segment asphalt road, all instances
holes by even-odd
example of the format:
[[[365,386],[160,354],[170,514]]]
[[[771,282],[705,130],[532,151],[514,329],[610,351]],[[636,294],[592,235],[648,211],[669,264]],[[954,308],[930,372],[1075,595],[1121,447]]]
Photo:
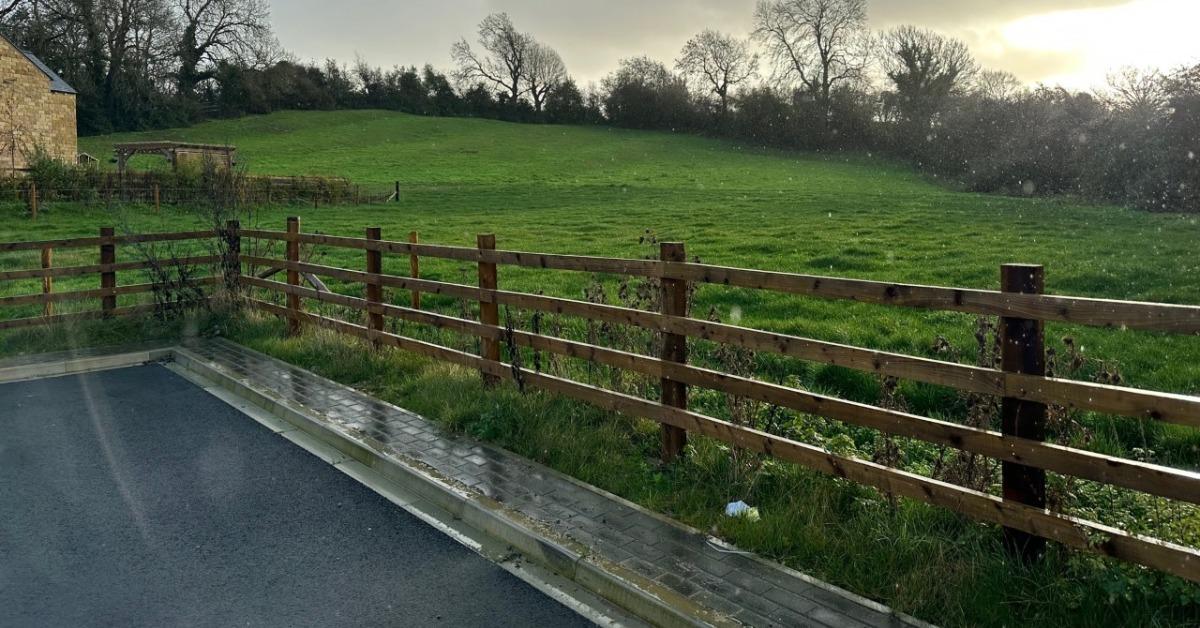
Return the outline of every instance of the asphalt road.
[[[299,448],[159,365],[0,386],[0,626],[587,626],[586,620]]]

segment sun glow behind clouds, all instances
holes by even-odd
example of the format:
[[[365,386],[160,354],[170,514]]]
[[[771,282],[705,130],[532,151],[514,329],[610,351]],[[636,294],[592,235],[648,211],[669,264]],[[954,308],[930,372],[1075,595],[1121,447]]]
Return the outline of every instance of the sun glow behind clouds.
[[[1046,77],[1043,81],[1049,84],[1059,83],[1072,88],[1089,88],[1103,85],[1109,71],[1125,66],[1173,68],[1180,65],[1200,62],[1200,39],[1196,36],[1200,25],[1200,0],[1135,0],[1127,4],[1108,8],[1058,11],[1024,17],[1006,25],[1002,31],[1005,47],[1031,53],[1055,53],[1079,58],[1079,64],[1069,72]]]

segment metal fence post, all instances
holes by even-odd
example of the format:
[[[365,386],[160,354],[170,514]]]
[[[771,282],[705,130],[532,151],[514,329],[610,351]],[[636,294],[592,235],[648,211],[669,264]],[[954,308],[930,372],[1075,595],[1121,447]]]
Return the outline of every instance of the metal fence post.
[[[1044,323],[1040,320],[1012,317],[1000,317],[1001,367],[1005,372],[1044,376],[1046,367],[1044,341]],[[1004,396],[1001,409],[1002,433],[1007,437],[1018,437],[1042,442],[1045,438],[1046,405],[1039,403]],[[1038,508],[1044,508],[1046,503],[1046,474],[1042,469],[1005,461],[1002,465],[1003,498]],[[1006,264],[1001,267],[1001,290],[1008,293],[1039,294],[1044,293],[1044,268],[1039,265]],[[1005,528],[1004,535],[1006,545],[1025,560],[1034,560],[1042,554],[1046,543],[1043,538],[1010,528]]]
[[[498,286],[497,265],[493,263],[482,261],[482,255],[484,251],[496,250],[496,239],[494,234],[479,234],[477,238],[477,246],[481,254],[481,260],[478,265],[479,288],[483,291],[496,290]],[[481,324],[499,327],[499,315],[498,306],[493,297],[482,295],[479,303]],[[490,338],[481,338],[480,354],[483,359],[498,363],[500,359],[500,347],[498,339]],[[497,376],[483,372],[483,380],[486,386],[494,386],[500,381]]]
[[[116,263],[116,251],[114,239],[115,231],[113,227],[100,227],[101,242],[100,247],[100,265],[110,266]],[[115,289],[117,285],[116,271],[102,270],[100,276],[100,288],[108,290]],[[117,299],[116,294],[102,296],[102,312],[107,318],[116,309]]]
[[[383,314],[372,309],[382,304],[383,298],[383,287],[378,277],[383,273],[382,264],[382,251],[367,249],[365,253],[366,273],[373,276],[365,285],[365,295],[368,302],[368,329],[373,332],[379,332],[384,331],[384,318]],[[381,241],[381,227],[372,227],[366,229],[365,236],[367,240]],[[381,346],[380,342],[372,337],[372,344],[377,350]]]
[[[287,229],[288,237],[286,251],[286,258],[288,263],[287,280],[289,286],[300,287],[300,273],[297,266],[300,261],[300,217],[288,217],[287,222]],[[301,299],[298,294],[288,294],[287,299],[287,305],[289,316],[288,332],[290,336],[300,335],[301,325],[299,314],[302,309]]]
[[[668,316],[687,317],[689,310],[688,281],[664,278],[661,281],[661,290],[662,314]],[[687,432],[679,427],[663,424],[661,435],[661,458],[664,463],[669,463],[681,455],[686,445]],[[687,336],[663,332],[661,360],[687,364],[688,359]],[[661,401],[663,405],[684,409],[688,408],[688,388],[686,384],[663,377],[660,382],[661,386]],[[665,242],[660,244],[660,260],[664,262],[686,262],[685,248],[683,243],[669,243]]]

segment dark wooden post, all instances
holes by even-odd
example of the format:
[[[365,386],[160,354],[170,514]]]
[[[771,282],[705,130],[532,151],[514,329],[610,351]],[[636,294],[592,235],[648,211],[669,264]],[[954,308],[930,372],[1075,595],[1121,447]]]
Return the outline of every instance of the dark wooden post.
[[[115,243],[112,239],[115,233],[114,228],[110,227],[102,227],[99,234],[102,239],[100,247],[100,265],[112,265],[116,263],[116,254]],[[102,270],[100,277],[100,288],[105,289],[115,289],[117,284],[115,271],[107,270]],[[108,317],[116,308],[117,298],[115,294],[102,297],[102,312]]]
[[[290,286],[300,286],[300,273],[296,265],[300,263],[300,217],[288,217],[287,222],[287,229],[288,237],[286,251],[286,258],[288,263],[287,276],[287,281]],[[292,336],[299,335],[301,328],[299,314],[302,308],[301,300],[298,294],[289,294],[287,298],[287,305],[289,312],[288,334]]]
[[[662,315],[687,317],[689,309],[688,296],[688,282],[681,280],[663,278],[661,284]],[[684,429],[664,424],[661,433],[661,458],[664,463],[671,462],[681,455],[686,444],[687,435]],[[679,334],[663,333],[661,360],[687,364],[688,359],[687,337]],[[661,401],[663,405],[684,409],[688,408],[688,389],[686,384],[663,377],[661,381]],[[685,248],[683,243],[665,243],[660,244],[660,259],[665,262],[686,262]]]
[[[414,251],[410,255],[410,276],[415,279],[420,279],[419,257]],[[411,308],[416,309],[421,309],[421,293],[415,289],[411,291]],[[419,244],[419,233],[416,231],[411,231],[409,235],[409,242],[414,245]]]
[[[493,263],[480,261],[478,267],[479,289],[484,290],[497,290],[498,284],[497,265]],[[493,298],[485,295],[480,299],[480,322],[488,326],[499,327],[499,316],[498,305]],[[499,339],[481,338],[480,354],[483,359],[494,362],[500,362],[500,348]],[[482,252],[496,249],[496,239],[494,234],[479,234],[477,238],[477,247]],[[485,372],[483,376],[484,385],[491,386],[498,384],[500,378]]]
[[[240,255],[241,251],[240,222],[236,220],[228,220],[226,226],[226,231],[225,235],[227,247],[224,272],[226,288],[231,299],[236,298],[240,291],[241,264]]]
[[[50,246],[41,250],[41,269],[48,270],[52,268],[53,250]],[[52,293],[53,289],[53,277],[49,274],[45,274],[42,280],[42,291],[44,295],[48,295]],[[43,316],[52,316],[54,312],[54,305],[50,300],[44,301]]]
[[[398,203],[400,202],[400,182],[396,180],[395,185],[395,190],[394,194],[395,202]]]
[[[1040,320],[1012,317],[1000,317],[1001,369],[1007,372],[1043,376],[1045,372],[1044,323]],[[1046,479],[1044,470],[1008,461],[1002,463],[1003,498],[1038,508],[1044,508],[1046,503]],[[1040,441],[1045,439],[1046,406],[1041,403],[1006,397],[1002,401],[1002,433],[1007,437],[1017,437]],[[1003,292],[1041,295],[1044,291],[1044,268],[1038,265],[1006,264],[1001,267],[1001,288]],[[1046,543],[1043,538],[1006,527],[1004,531],[1005,541],[1009,548],[1026,560],[1034,560],[1042,554]]]
[[[39,207],[38,191],[37,184],[30,182],[29,203],[31,214],[31,219],[36,221],[38,217]]]
[[[159,213],[161,208],[160,205],[160,186],[156,183],[153,189],[153,197],[155,209],[155,213]]]
[[[368,306],[379,306],[383,300],[383,287],[377,277],[383,273],[381,251],[367,249],[365,253],[366,257],[366,272],[371,275],[376,275],[375,279],[366,283],[365,289]],[[372,331],[384,331],[384,317],[382,313],[368,310],[368,328]],[[381,227],[376,227],[366,228],[366,239],[377,241],[381,240]],[[372,344],[377,350],[381,346],[378,340],[372,338]]]

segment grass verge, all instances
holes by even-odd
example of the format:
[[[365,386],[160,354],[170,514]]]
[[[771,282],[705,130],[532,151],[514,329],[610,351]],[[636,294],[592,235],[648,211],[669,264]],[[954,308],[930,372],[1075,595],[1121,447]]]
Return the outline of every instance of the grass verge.
[[[1055,547],[1036,567],[1014,563],[1003,549],[997,527],[976,523],[945,510],[906,500],[890,500],[871,489],[784,463],[746,457],[713,440],[693,437],[682,461],[666,467],[657,464],[658,426],[647,421],[615,415],[563,398],[536,392],[521,394],[512,385],[485,391],[476,373],[393,350],[370,352],[357,340],[316,329],[296,339],[284,338],[279,322],[251,316],[230,327],[232,338],[256,349],[424,415],[455,432],[500,446],[785,564],[934,623],[947,626],[1094,625],[1189,626],[1200,620],[1200,588],[1170,576]],[[723,517],[725,503],[740,498],[760,508],[761,520],[754,522]]]

